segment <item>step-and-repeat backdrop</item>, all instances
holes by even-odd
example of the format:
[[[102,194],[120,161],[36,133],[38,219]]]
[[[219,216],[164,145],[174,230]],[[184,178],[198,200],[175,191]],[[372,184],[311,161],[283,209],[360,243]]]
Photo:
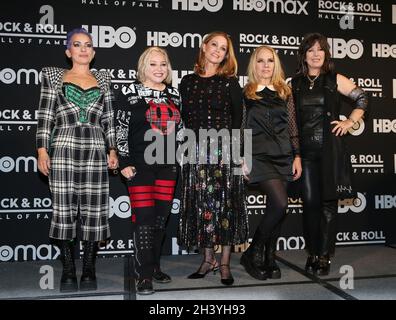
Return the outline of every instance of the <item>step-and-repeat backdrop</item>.
[[[396,105],[396,42],[396,2],[385,0],[338,1],[304,0],[73,0],[64,1],[44,0],[2,0],[0,8],[0,261],[17,261],[55,259],[59,254],[58,249],[49,244],[48,233],[52,211],[47,179],[38,174],[35,145],[35,137],[40,87],[40,70],[45,66],[69,67],[64,54],[66,33],[73,28],[84,26],[93,36],[96,53],[94,68],[107,70],[111,73],[114,90],[135,78],[138,57],[147,46],[161,46],[169,51],[173,68],[173,85],[177,87],[183,75],[192,71],[194,61],[204,35],[215,30],[223,30],[232,37],[239,64],[239,83],[244,86],[248,59],[255,47],[265,44],[277,49],[288,77],[293,76],[296,68],[297,49],[304,35],[309,32],[320,32],[328,36],[332,55],[338,71],[350,78],[369,93],[371,112],[366,121],[357,124],[346,139],[350,149],[358,196],[353,202],[339,203],[337,245],[346,245],[396,242],[396,192],[395,188],[396,166]],[[113,238],[100,252],[107,257],[134,253],[130,235],[131,217],[129,198],[119,175],[111,176],[111,200],[110,220]],[[305,245],[301,230],[302,206],[298,182],[290,186],[289,210],[278,243],[280,250],[303,249]],[[179,200],[175,198],[169,221],[167,237],[164,246],[164,254],[177,254],[186,253],[177,246],[176,238],[179,204]],[[252,233],[266,206],[265,196],[251,189],[246,197]],[[346,100],[342,115],[349,116],[350,108]],[[234,250],[244,250],[243,245]]]

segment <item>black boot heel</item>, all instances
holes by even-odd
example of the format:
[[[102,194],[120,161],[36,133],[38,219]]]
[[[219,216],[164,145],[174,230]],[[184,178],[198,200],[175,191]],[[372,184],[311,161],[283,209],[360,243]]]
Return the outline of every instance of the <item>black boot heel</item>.
[[[280,279],[281,277],[281,271],[279,267],[276,262],[275,257],[277,241],[278,237],[274,236],[267,240],[267,241],[265,245],[265,262],[264,264],[267,278],[272,279]]]

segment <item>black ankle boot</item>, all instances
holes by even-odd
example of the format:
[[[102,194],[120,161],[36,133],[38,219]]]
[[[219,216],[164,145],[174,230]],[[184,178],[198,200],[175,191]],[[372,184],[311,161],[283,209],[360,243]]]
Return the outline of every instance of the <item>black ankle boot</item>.
[[[167,283],[171,282],[172,279],[171,278],[169,275],[163,272],[158,268],[159,269],[155,269],[152,276],[153,277],[153,281],[159,283]]]
[[[74,292],[78,290],[78,286],[77,281],[75,264],[74,257],[74,244],[73,240],[61,240],[59,243],[61,254],[60,258],[62,262],[63,268],[61,280],[60,285],[60,292]]]
[[[275,258],[276,246],[278,237],[272,237],[266,242],[265,247],[265,266],[266,274],[267,278],[273,279],[277,279],[281,278],[281,271],[279,267],[276,262]]]
[[[242,255],[240,260],[240,264],[243,265],[247,273],[254,278],[260,280],[266,280],[267,278],[265,269],[263,251],[264,253],[264,242],[263,238],[259,229],[257,229],[254,235],[252,242],[249,247]]]
[[[82,275],[80,281],[80,291],[97,290],[97,286],[95,266],[97,249],[97,242],[89,241],[84,241],[84,247],[83,264]]]
[[[136,283],[136,293],[140,295],[149,295],[154,293],[155,292],[153,288],[152,281],[151,279],[139,279]]]
[[[326,256],[319,256],[318,262],[318,266],[316,270],[316,274],[320,276],[325,276],[329,274],[330,270],[330,266],[331,262],[328,255],[324,255]]]
[[[309,255],[307,258],[306,264],[305,267],[305,271],[311,273],[316,273],[316,272],[318,268],[318,256],[314,255]]]

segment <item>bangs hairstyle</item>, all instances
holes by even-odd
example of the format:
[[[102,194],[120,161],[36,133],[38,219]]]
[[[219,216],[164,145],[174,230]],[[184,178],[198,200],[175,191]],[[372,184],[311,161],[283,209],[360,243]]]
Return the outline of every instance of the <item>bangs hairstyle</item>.
[[[270,82],[274,87],[280,97],[285,100],[290,96],[291,92],[290,87],[286,84],[284,72],[280,61],[279,57],[273,48],[268,46],[261,46],[256,48],[252,54],[249,61],[247,73],[248,77],[248,82],[244,88],[244,92],[247,98],[257,100],[261,98],[256,93],[260,80],[256,70],[256,66],[259,53],[263,50],[267,50],[271,52],[273,56],[274,60],[274,68],[272,77]]]
[[[146,79],[145,75],[146,71],[147,68],[150,62],[150,57],[152,53],[159,53],[163,55],[165,59],[166,60],[168,73],[166,79],[165,77],[164,81],[166,84],[170,84],[172,80],[172,69],[168,54],[166,50],[165,49],[154,46],[155,47],[150,47],[145,50],[141,55],[139,58],[138,63],[138,71],[137,78],[140,82],[144,82]]]
[[[306,54],[309,49],[317,42],[321,48],[325,52],[325,56],[323,65],[321,68],[322,73],[332,72],[334,69],[334,65],[331,60],[330,47],[328,43],[327,38],[323,35],[319,33],[311,33],[305,35],[303,40],[299,48],[298,53],[298,65],[297,74],[302,74],[306,76],[308,73],[308,68],[306,60]]]
[[[205,54],[203,50],[204,44],[208,44],[213,38],[217,36],[221,36],[226,39],[227,43],[227,51],[223,61],[222,61],[218,67],[216,74],[228,77],[235,77],[237,73],[237,62],[234,51],[232,42],[230,36],[224,32],[220,31],[215,31],[205,36],[202,43],[200,47],[199,53],[194,66],[194,71],[196,74],[203,75],[205,74]]]
[[[75,34],[83,34],[89,37],[90,41],[93,42],[93,40],[91,34],[84,28],[76,28],[68,32],[66,40],[66,48],[69,49],[71,48],[71,44],[72,38]]]

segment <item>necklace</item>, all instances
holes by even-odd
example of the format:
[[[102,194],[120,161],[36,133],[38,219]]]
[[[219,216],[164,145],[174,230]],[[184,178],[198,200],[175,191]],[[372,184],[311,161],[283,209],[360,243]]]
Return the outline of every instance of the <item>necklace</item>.
[[[307,77],[310,83],[309,88],[309,90],[312,90],[314,86],[315,80],[320,76],[320,72],[319,74],[312,79],[311,79],[309,75],[307,75]]]

